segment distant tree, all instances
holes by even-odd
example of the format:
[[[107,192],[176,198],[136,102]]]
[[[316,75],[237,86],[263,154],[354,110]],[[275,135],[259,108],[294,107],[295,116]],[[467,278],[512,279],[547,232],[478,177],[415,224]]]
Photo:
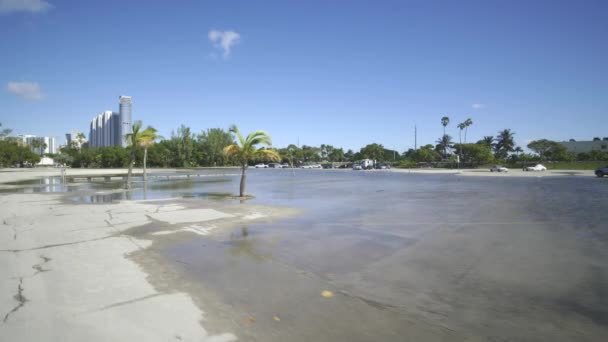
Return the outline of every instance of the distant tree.
[[[443,152],[443,157],[447,159],[448,151],[453,147],[453,143],[452,138],[450,135],[444,134],[441,138],[436,141],[437,145]]]
[[[594,141],[600,141],[602,140],[598,137],[594,137],[593,140]]]
[[[0,140],[4,140],[7,136],[9,136],[13,129],[5,128],[0,131]],[[0,127],[2,127],[2,125],[0,122]]]
[[[373,160],[384,161],[384,149],[383,145],[375,143],[372,143],[367,145],[360,150],[360,154],[365,158],[371,159]]]
[[[32,152],[29,146],[23,146],[16,140],[4,139],[6,140],[0,140],[0,166],[4,167],[17,165],[21,167],[28,165],[34,165],[40,161],[40,156]]]
[[[440,153],[434,150],[434,146],[430,144],[421,147],[417,150],[413,151],[410,157],[413,160],[417,162],[429,162],[438,161],[441,157]]]
[[[443,127],[443,134],[445,137],[446,133],[446,126],[449,124],[450,120],[448,116],[445,116],[441,118],[441,123]]]
[[[215,166],[226,165],[226,159],[223,151],[225,147],[234,143],[234,139],[231,133],[221,128],[213,128],[203,132],[197,136],[199,148],[202,153],[202,165],[211,166]]]
[[[354,161],[354,151],[351,149],[349,149],[344,155],[345,159],[348,161]]]
[[[83,132],[79,132],[76,136],[76,140],[78,145],[78,150],[80,150],[81,149],[83,145],[86,140],[85,134]]]
[[[341,162],[345,160],[345,154],[343,149],[341,148],[333,148],[329,153],[328,157],[330,161],[335,162]]]
[[[467,135],[468,127],[472,125],[473,123],[472,119],[468,118],[469,119],[466,119],[464,123],[465,133],[465,137],[464,141],[466,145],[467,138]]]
[[[191,132],[190,128],[182,124],[177,130],[176,132],[172,132],[171,139],[172,143],[170,145],[172,148],[172,152],[175,153],[174,162],[173,166],[180,167],[190,167],[196,164],[195,145],[195,141],[194,136]]]
[[[495,155],[497,159],[505,159],[508,155],[509,152],[513,152],[515,144],[514,137],[514,133],[509,129],[505,129],[497,133],[499,133],[496,139],[495,148]]]
[[[549,159],[556,161],[566,161],[571,160],[576,158],[576,155],[572,155],[567,151],[566,147],[561,144],[557,142],[545,139],[541,139],[530,142],[527,146],[530,149],[539,154],[541,160]]]
[[[484,144],[490,147],[493,147],[494,143],[494,137],[492,136],[484,136],[481,140],[477,141],[477,144]]]
[[[458,154],[462,156],[464,162],[465,161],[470,162],[478,165],[488,163],[493,161],[494,157],[490,147],[484,144],[455,144],[454,147]]]
[[[519,159],[519,155],[524,152],[522,148],[520,146],[516,146],[518,147],[515,147],[514,152],[515,152],[518,159]]]
[[[262,148],[258,149],[257,145],[271,146],[271,138],[265,131],[256,131],[250,134],[245,139],[241,134],[236,125],[232,125],[229,130],[232,133],[236,136],[237,142],[228,146],[224,150],[224,152],[228,158],[232,158],[240,164],[241,168],[240,197],[244,197],[245,195],[246,169],[250,160],[258,158],[265,158],[271,160],[280,160],[280,157],[276,151]]]

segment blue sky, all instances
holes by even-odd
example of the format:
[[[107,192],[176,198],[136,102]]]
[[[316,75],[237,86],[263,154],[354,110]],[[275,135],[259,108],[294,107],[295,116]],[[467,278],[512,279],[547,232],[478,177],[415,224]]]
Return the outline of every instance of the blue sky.
[[[442,135],[441,116],[451,117],[448,133],[458,140],[456,124],[470,117],[474,122],[467,135],[470,142],[508,127],[513,130],[518,144],[539,138],[588,140],[608,133],[608,1],[296,1],[120,1],[0,0],[0,122],[18,134],[51,135],[63,142],[65,133],[75,129],[88,134],[88,122],[102,110],[118,110],[118,95],[133,95],[133,117],[158,128],[165,137],[183,122],[195,131],[237,123],[243,132],[262,128],[272,135],[275,147],[295,143],[317,145],[324,143],[357,150],[367,143],[376,142],[402,151],[414,145],[413,126],[418,125],[418,144],[432,143]]]

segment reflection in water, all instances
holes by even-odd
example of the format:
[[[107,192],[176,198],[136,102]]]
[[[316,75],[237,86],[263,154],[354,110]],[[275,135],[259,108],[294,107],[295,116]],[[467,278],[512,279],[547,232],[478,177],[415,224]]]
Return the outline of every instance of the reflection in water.
[[[228,252],[233,258],[246,258],[258,262],[268,261],[273,255],[270,253],[264,253],[258,250],[260,243],[257,239],[249,237],[249,231],[248,226],[242,226],[240,234],[236,233],[232,233],[230,236],[230,240],[226,243],[230,245]]]
[[[231,199],[232,179],[220,174],[202,174],[201,177],[187,177],[177,174],[168,174],[166,179],[155,178],[144,181],[134,183],[134,188],[129,191],[124,191],[123,187],[125,182],[123,178],[118,176],[106,177],[93,177],[82,176],[75,178],[66,177],[66,183],[60,176],[46,177],[37,179],[6,183],[16,187],[11,189],[1,189],[0,193],[59,193],[74,192],[79,193],[67,198],[70,200],[83,203],[109,203],[113,201],[128,200],[150,200],[180,197],[213,200],[222,200]]]

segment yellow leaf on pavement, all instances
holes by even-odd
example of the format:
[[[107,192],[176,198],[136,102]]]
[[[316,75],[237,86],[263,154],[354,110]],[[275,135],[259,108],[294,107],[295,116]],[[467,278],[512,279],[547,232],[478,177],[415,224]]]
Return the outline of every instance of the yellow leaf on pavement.
[[[333,293],[330,291],[326,290],[321,293],[321,295],[325,298],[331,298],[333,297]]]

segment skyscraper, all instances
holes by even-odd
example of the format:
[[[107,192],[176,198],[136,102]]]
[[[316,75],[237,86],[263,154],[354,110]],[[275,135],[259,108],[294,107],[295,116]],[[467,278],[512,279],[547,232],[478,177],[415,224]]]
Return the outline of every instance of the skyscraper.
[[[124,138],[125,134],[131,133],[132,125],[132,96],[119,96],[119,107],[120,127],[121,145],[126,148],[127,144]]]
[[[119,130],[119,125],[120,119],[118,113],[110,111],[104,111],[92,120],[90,124],[89,142],[89,146],[92,147],[121,146],[121,138]]]
[[[127,146],[124,136],[131,132],[132,122],[132,116],[131,112],[132,98],[129,96],[119,96],[119,112],[105,111],[100,114],[91,120],[90,124],[89,141],[89,146],[94,148],[98,147],[115,146]],[[73,135],[71,138],[74,139]]]

